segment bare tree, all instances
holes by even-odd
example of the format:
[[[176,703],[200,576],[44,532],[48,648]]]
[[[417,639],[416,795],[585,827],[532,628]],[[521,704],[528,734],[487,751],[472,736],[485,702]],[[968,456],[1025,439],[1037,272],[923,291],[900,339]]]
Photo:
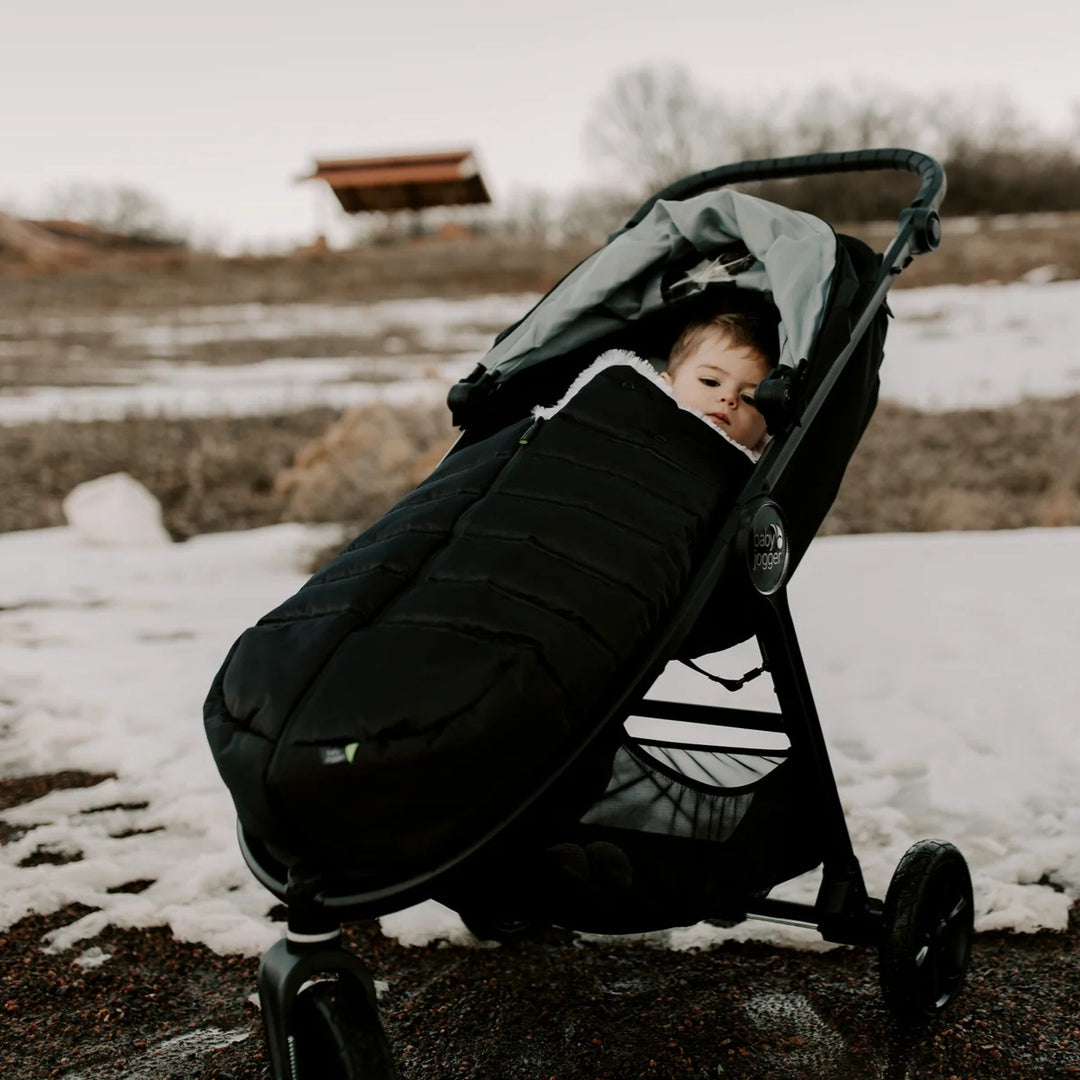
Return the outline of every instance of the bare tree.
[[[139,188],[130,185],[74,182],[53,189],[45,199],[44,216],[73,220],[93,225],[107,232],[146,241],[177,242],[180,238],[180,231],[169,219],[168,211],[158,198]]]
[[[599,160],[617,165],[653,190],[682,175],[735,160],[905,145],[941,158],[949,175],[948,211],[968,214],[1068,210],[1080,206],[1080,102],[1075,107],[1076,130],[1071,136],[1049,137],[1036,120],[1022,113],[1007,91],[917,95],[895,86],[857,81],[845,86],[822,84],[797,95],[776,95],[734,108],[697,90],[684,68],[639,68],[620,75],[596,104],[585,130],[587,146]],[[905,172],[877,174],[825,175],[742,185],[747,192],[840,222],[889,217],[915,194],[918,182]],[[600,211],[584,200],[567,214],[566,231],[589,227],[589,216]]]
[[[589,187],[576,189],[569,193],[563,203],[559,220],[559,230],[563,239],[572,242],[584,242],[598,246],[604,243],[610,234],[623,225],[640,205],[640,199],[625,192],[614,191],[608,188]]]
[[[496,228],[504,236],[532,243],[547,244],[554,234],[555,211],[552,197],[542,189],[530,187],[519,187],[512,189],[498,216]]]
[[[817,86],[793,101],[780,99],[767,108],[768,123],[784,143],[784,153],[815,153],[896,146],[905,147],[921,142],[932,119],[932,110],[926,100],[893,86],[856,81],[846,88],[828,84]]]
[[[722,108],[702,94],[685,68],[675,65],[663,67],[645,66],[619,74],[593,105],[584,130],[585,151],[599,163],[615,166],[632,176],[631,186],[645,192],[651,192],[685,175],[725,162],[724,115]]]

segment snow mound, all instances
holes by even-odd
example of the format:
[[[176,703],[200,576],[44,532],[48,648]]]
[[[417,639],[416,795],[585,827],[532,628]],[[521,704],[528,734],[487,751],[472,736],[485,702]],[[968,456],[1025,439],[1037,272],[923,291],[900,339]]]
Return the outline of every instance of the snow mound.
[[[163,524],[160,504],[154,495],[129,474],[122,472],[103,476],[76,486],[63,501],[62,508],[67,521],[81,539],[88,543],[115,546],[168,544],[172,541]]]

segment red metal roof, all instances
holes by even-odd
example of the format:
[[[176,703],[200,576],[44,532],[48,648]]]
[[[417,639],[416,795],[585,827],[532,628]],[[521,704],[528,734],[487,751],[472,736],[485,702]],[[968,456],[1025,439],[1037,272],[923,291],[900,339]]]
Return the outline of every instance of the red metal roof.
[[[347,213],[409,209],[418,210],[424,207],[489,203],[491,199],[471,150],[316,161],[315,171],[305,179],[326,180]]]

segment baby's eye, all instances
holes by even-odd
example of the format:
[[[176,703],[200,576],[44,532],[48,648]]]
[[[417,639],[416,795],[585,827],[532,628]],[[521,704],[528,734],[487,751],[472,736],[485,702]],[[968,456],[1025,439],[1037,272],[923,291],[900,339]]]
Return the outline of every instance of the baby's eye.
[[[706,377],[702,377],[700,380],[702,384],[711,387],[716,387],[720,385],[718,380],[714,378]]]
[[[744,403],[756,409],[757,409],[756,403],[754,398],[746,393],[740,395],[740,400]]]

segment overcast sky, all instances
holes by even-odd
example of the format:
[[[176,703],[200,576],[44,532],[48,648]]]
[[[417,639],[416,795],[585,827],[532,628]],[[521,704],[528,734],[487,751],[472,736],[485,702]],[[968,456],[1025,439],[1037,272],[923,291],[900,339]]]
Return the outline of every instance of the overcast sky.
[[[33,214],[51,188],[79,181],[132,184],[154,194],[198,237],[234,248],[307,239],[333,221],[333,207],[322,185],[296,183],[318,157],[462,147],[474,147],[496,201],[528,186],[563,191],[597,177],[580,144],[585,115],[615,75],[639,64],[685,64],[701,87],[736,102],[782,91],[793,95],[823,84],[882,83],[932,94],[1006,93],[1045,129],[1066,132],[1076,121],[1071,106],[1080,100],[1080,8],[1069,0],[1029,0],[1000,14],[988,5],[949,0],[870,4],[863,0],[777,0],[731,4],[722,0],[622,1],[552,0],[526,5],[509,0],[412,0],[316,0],[280,7],[251,0],[192,0],[169,6],[132,0],[58,0],[46,5],[9,1],[0,34],[0,207]]]

